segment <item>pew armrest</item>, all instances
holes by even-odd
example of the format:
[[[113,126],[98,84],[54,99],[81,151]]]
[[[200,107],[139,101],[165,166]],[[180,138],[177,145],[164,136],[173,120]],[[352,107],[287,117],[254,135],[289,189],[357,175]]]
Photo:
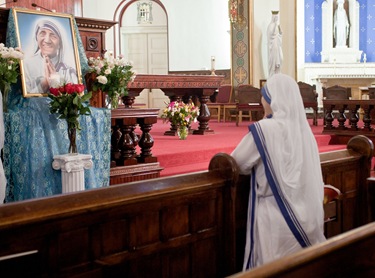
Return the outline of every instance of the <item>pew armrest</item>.
[[[340,190],[330,185],[324,185],[324,198],[323,203],[324,205],[334,200],[338,200],[341,198],[341,194]]]
[[[324,220],[325,222],[329,222],[337,219],[339,213],[340,203],[342,195],[339,189],[336,188],[330,185],[324,185],[324,198],[323,202],[324,214]]]

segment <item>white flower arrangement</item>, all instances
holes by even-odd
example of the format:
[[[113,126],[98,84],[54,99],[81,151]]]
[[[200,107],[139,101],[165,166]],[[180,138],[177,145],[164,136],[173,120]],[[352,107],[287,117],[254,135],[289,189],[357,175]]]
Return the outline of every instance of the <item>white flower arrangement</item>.
[[[115,58],[112,53],[108,53],[104,58],[100,57],[95,58],[91,57],[89,59],[89,65],[91,66],[92,72],[96,72],[97,76],[93,85],[93,90],[96,91],[100,90],[108,95],[112,106],[112,108],[117,108],[118,102],[119,97],[126,96],[128,92],[127,85],[130,81],[134,79],[135,74],[132,70],[132,64],[124,59],[122,55],[117,58]]]

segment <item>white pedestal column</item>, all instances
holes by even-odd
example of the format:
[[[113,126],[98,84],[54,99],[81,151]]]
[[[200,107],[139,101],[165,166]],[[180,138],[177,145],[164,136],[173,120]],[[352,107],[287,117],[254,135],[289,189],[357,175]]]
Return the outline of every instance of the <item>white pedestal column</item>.
[[[89,169],[93,166],[92,157],[91,155],[83,154],[66,154],[62,155],[54,155],[54,160],[52,164],[53,169],[57,170],[61,169],[62,175],[62,193],[66,193],[71,192],[80,191],[85,189],[84,178],[84,169]]]

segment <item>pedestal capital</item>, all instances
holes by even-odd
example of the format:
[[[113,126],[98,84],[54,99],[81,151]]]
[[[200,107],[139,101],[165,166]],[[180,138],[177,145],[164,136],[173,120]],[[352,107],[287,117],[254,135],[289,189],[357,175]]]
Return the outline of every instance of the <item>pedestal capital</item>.
[[[72,172],[81,171],[85,169],[90,169],[93,165],[92,159],[92,155],[84,154],[65,154],[61,155],[57,155],[53,156],[54,160],[52,164],[53,169],[57,170],[61,169],[61,170],[69,173]]]

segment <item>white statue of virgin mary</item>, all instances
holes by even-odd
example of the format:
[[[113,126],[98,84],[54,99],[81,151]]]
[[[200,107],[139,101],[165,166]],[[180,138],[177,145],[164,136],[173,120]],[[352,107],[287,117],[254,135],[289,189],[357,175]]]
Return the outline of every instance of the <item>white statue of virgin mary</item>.
[[[282,32],[279,23],[279,18],[278,11],[272,11],[272,18],[270,23],[267,29],[268,51],[268,59],[269,73],[268,77],[270,77],[276,73],[280,73],[283,60],[282,43]]]
[[[344,7],[345,0],[337,0],[338,5],[335,11],[334,16],[334,23],[333,28],[334,38],[336,42],[335,47],[347,47],[347,40],[349,37],[349,22],[348,17],[346,11]]]

